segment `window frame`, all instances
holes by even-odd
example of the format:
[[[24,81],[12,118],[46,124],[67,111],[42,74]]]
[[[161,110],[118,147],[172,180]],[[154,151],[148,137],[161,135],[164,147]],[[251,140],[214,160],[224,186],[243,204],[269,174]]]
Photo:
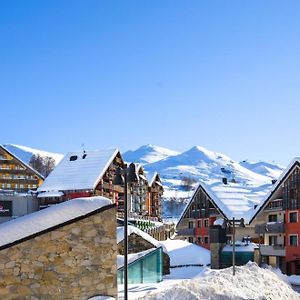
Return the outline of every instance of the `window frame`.
[[[288,243],[289,241],[288,245],[291,247],[298,247],[299,243],[298,236],[298,234],[289,234],[289,239]],[[296,237],[297,241],[297,244],[295,245],[291,245],[291,241],[290,238],[292,237]]]
[[[288,219],[289,223],[298,223],[298,211],[289,211],[288,214]],[[295,221],[291,222],[291,220],[290,216],[292,213],[296,213],[296,221],[294,222]]]

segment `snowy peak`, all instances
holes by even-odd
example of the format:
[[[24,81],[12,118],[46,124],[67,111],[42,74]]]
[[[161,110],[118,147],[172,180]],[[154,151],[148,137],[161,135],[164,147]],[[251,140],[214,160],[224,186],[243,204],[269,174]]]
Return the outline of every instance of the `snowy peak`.
[[[244,167],[229,157],[223,154],[209,150],[203,147],[195,146],[190,149],[182,153],[175,156],[171,156],[157,162],[145,165],[146,170],[159,172],[162,178],[167,179],[179,179],[183,177],[191,177],[198,181],[206,182],[214,180],[220,181],[223,177],[227,177],[228,179],[249,184],[258,185],[268,182],[272,182],[270,178],[261,174],[256,173],[251,170]]]
[[[145,164],[153,163],[166,158],[170,156],[174,156],[179,154],[180,153],[166,148],[165,148],[149,144],[147,145],[142,146],[135,150],[130,150],[124,153],[123,156],[125,160],[126,161],[131,162],[135,162]]]
[[[54,153],[28,147],[14,144],[7,144],[3,146],[8,149],[11,152],[18,157],[23,161],[28,164],[29,164],[30,160],[33,155],[39,155],[42,157],[50,157],[54,159],[56,165],[60,162],[64,155],[58,153]]]
[[[254,162],[253,162],[245,160],[241,162],[240,161],[240,165],[256,173],[273,178],[273,179],[277,179],[283,171],[284,169],[284,167],[277,164],[273,162],[274,163],[262,162],[264,161]]]

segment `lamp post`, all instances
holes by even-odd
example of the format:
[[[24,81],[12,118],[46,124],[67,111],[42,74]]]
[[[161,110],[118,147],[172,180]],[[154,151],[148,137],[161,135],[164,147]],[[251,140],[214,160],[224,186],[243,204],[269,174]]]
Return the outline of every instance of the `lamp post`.
[[[235,219],[233,216],[232,220],[228,220],[229,224],[231,223],[232,225],[232,230],[233,238],[232,237],[233,244],[232,259],[233,273],[233,277],[235,274],[235,226],[237,222],[239,225],[239,227],[245,227],[244,220],[243,218],[239,219]]]
[[[113,182],[114,185],[124,185],[124,268],[124,299],[127,300],[128,298],[128,211],[127,188],[127,184],[130,183],[137,182],[138,178],[136,174],[135,165],[134,163],[131,163],[128,168],[126,164],[125,163],[124,169],[118,168],[116,172],[116,175]]]

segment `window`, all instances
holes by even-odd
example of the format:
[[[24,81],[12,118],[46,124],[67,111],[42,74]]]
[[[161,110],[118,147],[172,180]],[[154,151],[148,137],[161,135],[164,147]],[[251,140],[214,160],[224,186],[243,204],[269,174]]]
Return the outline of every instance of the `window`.
[[[294,223],[298,221],[298,216],[297,212],[290,212],[289,215],[289,221],[290,223]]]
[[[202,242],[202,237],[198,237],[197,240],[197,241],[200,245]]]
[[[272,214],[268,216],[268,222],[277,222],[277,215],[276,214]]]
[[[277,236],[269,236],[269,245],[271,245],[272,246],[277,245]]]
[[[209,227],[209,219],[205,219],[204,222],[204,227]]]
[[[188,237],[188,239],[189,243],[193,243],[193,237]]]
[[[205,236],[204,239],[204,243],[207,244],[209,243],[209,239],[208,236]]]
[[[298,246],[298,235],[289,235],[289,245],[292,246]]]
[[[188,226],[188,228],[194,228],[194,222],[193,221],[189,221]]]
[[[202,226],[202,220],[198,220],[198,228],[201,228]]]

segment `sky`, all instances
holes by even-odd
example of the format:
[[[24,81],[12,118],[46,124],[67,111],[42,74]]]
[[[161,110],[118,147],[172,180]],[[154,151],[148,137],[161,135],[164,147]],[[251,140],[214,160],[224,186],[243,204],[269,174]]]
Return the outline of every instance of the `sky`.
[[[14,143],[50,151],[64,153],[80,149],[83,143],[86,149],[100,149],[118,146],[122,151],[136,148],[145,144],[153,144],[184,152],[196,144],[226,154],[237,160],[245,159],[275,161],[286,165],[294,156],[300,156],[300,140],[299,136],[300,120],[300,1],[152,1],[110,1],[33,1],[10,1],[0,2],[0,89],[2,130],[0,136],[0,143]]]

